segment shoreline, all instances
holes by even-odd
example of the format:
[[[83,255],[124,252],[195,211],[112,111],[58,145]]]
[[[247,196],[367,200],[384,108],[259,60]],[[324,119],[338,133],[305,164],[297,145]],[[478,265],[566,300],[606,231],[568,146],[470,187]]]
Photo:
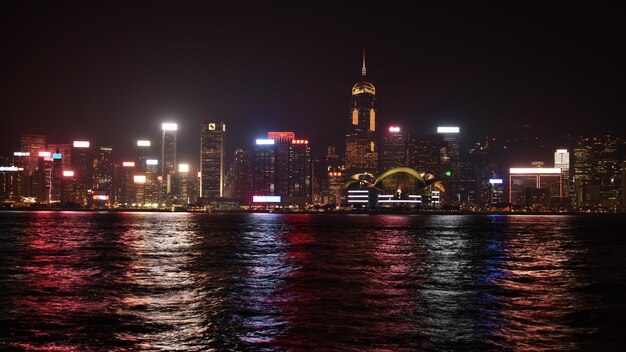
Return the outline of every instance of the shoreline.
[[[179,210],[151,209],[94,209],[72,208],[0,208],[0,212],[83,212],[106,213],[178,213],[201,214],[245,214],[249,213],[268,214],[305,214],[309,215],[313,214],[322,215],[495,215],[499,216],[512,215],[559,215],[568,216],[577,215],[626,216],[625,212],[576,212],[572,211],[568,212],[546,211],[519,211],[515,212],[505,211],[477,211],[433,210],[418,211],[390,210],[385,209],[379,210],[347,210],[325,211],[293,211],[271,210],[214,210],[209,212],[199,211]]]

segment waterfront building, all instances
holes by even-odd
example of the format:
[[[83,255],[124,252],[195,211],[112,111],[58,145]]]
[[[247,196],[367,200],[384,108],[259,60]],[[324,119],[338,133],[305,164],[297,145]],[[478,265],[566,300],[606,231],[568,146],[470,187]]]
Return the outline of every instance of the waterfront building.
[[[224,196],[225,173],[225,138],[226,124],[223,122],[203,122],[201,126],[201,151],[200,170],[201,174],[200,183],[200,196],[204,198],[216,198]]]
[[[376,131],[377,126],[376,115],[376,90],[372,83],[368,81],[366,75],[365,54],[363,54],[363,60],[361,80],[353,86],[350,112],[346,130],[345,141],[345,148],[346,153],[345,158],[346,168],[352,173],[367,172],[374,173],[378,173],[378,151]]]
[[[75,140],[72,145],[71,154],[72,155],[71,162],[71,169],[75,172],[77,183],[76,182],[77,202],[81,204],[86,204],[88,199],[88,193],[90,193],[92,189],[92,185],[93,181],[92,176],[92,167],[93,169],[92,159],[90,156],[90,142],[85,140]]]
[[[165,190],[165,195],[168,202],[170,201],[172,190],[174,174],[175,174],[177,165],[177,133],[178,127],[177,123],[167,122],[162,124],[161,155],[161,175],[163,179]]]
[[[530,167],[532,168],[510,168],[509,173],[509,202],[514,206],[536,210],[545,210],[560,206],[560,199],[562,196],[562,176],[560,168]]]
[[[380,173],[384,172],[391,169],[399,167],[407,166],[407,138],[399,126],[390,126],[385,133],[383,137],[382,149],[381,168]]]

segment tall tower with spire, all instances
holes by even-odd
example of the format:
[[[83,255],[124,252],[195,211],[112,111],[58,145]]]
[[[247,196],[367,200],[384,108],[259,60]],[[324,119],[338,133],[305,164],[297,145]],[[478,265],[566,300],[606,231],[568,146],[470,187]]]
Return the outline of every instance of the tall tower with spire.
[[[367,74],[365,58],[365,49],[363,51],[361,78],[352,88],[352,95],[349,118],[347,122],[346,135],[345,141],[346,145],[346,168],[352,172],[365,172],[376,173],[378,168],[378,153],[376,133],[377,124],[376,121],[376,106],[375,87],[367,79]]]

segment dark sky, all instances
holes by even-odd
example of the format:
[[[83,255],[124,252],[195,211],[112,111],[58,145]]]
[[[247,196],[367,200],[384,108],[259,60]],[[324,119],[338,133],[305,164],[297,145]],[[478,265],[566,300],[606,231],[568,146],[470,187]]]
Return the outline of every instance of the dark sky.
[[[171,118],[179,123],[180,159],[196,160],[199,146],[199,125],[202,120],[220,120],[228,123],[228,147],[246,145],[269,130],[292,130],[299,136],[308,137],[319,152],[329,143],[341,145],[349,106],[351,86],[359,79],[362,47],[367,49],[368,77],[377,88],[379,118],[382,126],[394,121],[414,132],[432,132],[437,124],[456,123],[470,137],[503,132],[524,122],[546,131],[578,133],[606,129],[625,135],[625,16],[621,8],[583,6],[525,2],[458,6],[382,6],[355,3],[325,7],[279,6],[263,2],[255,7],[214,5],[199,1],[143,2],[84,2],[17,3],[0,11],[1,118],[0,149],[8,152],[18,147],[20,132],[48,134],[49,142],[68,142],[77,137],[113,144],[117,150],[128,151],[139,136],[158,140],[161,122]]]

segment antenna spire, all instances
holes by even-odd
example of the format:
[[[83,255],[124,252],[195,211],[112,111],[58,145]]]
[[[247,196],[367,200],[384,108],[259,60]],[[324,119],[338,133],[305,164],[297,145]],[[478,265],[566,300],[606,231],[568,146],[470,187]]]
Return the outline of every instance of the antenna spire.
[[[366,76],[366,70],[365,53],[365,48],[363,48],[363,54],[362,71],[362,76]]]

